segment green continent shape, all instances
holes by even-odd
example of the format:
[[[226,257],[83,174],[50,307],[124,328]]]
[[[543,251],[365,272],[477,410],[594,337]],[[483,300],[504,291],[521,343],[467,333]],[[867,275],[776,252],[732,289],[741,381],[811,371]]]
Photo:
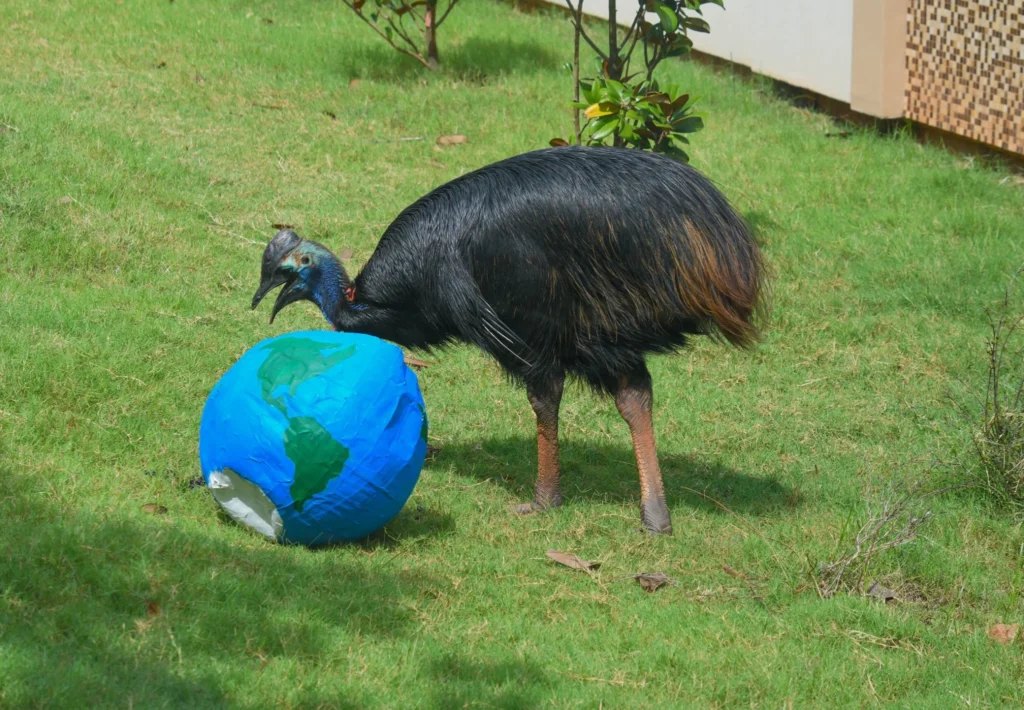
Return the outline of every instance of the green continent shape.
[[[289,417],[284,397],[274,397],[273,392],[280,387],[287,387],[289,395],[293,397],[301,384],[325,372],[353,355],[356,349],[354,345],[340,349],[328,355],[323,354],[333,346],[307,338],[292,338],[272,342],[264,347],[269,353],[256,373],[261,385],[262,399],[286,416],[289,424],[282,437],[285,453],[295,466],[294,481],[289,490],[297,511],[301,512],[304,505],[311,497],[325,490],[330,481],[340,474],[350,454],[349,449],[339,442],[315,418],[304,416]]]
[[[314,418],[301,416],[289,418],[289,426],[283,436],[285,453],[295,464],[294,481],[290,488],[291,496],[297,511],[301,512],[304,504],[313,496],[325,490],[330,480],[340,474],[350,454],[349,449],[340,443],[318,422]]]
[[[354,345],[339,350],[329,355],[323,355],[324,351],[331,349],[331,346],[308,338],[288,338],[269,343],[264,349],[270,351],[268,355],[257,371],[257,376],[261,383],[262,398],[287,417],[287,409],[282,397],[273,397],[272,393],[280,386],[288,386],[289,396],[294,396],[298,387],[304,382],[325,372],[353,355],[356,349]]]

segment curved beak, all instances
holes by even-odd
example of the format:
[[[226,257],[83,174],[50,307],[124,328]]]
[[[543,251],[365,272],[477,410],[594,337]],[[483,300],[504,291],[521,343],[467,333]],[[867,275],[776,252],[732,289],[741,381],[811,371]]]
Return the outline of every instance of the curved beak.
[[[275,271],[268,275],[264,275],[252,300],[252,308],[254,311],[269,291],[289,281],[289,277],[280,271]]]
[[[289,304],[305,299],[312,300],[310,287],[304,282],[296,277],[289,280],[278,296],[273,307],[270,319],[270,323],[272,324],[277,313]]]

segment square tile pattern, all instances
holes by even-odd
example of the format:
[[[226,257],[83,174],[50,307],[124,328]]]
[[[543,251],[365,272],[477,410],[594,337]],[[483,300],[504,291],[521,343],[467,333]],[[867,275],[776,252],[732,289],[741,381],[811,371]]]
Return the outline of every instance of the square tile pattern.
[[[908,13],[907,82],[905,93],[905,115],[913,120],[1014,152],[1024,154],[1024,0],[910,0]]]

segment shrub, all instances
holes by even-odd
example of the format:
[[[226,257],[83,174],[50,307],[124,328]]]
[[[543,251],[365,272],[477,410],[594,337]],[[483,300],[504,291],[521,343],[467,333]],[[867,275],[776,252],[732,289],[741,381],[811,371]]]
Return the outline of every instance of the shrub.
[[[1024,270],[1023,264],[1011,279],[997,311],[989,317],[990,334],[986,342],[986,380],[983,394],[977,397],[974,405],[958,402],[959,409],[970,429],[974,453],[982,474],[981,485],[991,494],[1015,507],[1024,509],[1024,345],[1021,341],[1021,327],[1024,322],[1024,307],[1014,305],[1014,290]]]
[[[609,34],[606,48],[598,46],[583,27],[582,0],[565,0],[571,10],[574,29],[574,59],[571,67],[574,85],[574,137],[552,139],[551,145],[566,145],[572,142],[583,145],[607,145],[636,148],[664,153],[685,161],[690,159],[684,147],[690,143],[687,135],[703,129],[703,118],[694,112],[690,95],[675,87],[660,87],[654,76],[655,69],[665,58],[683,56],[693,48],[688,31],[707,32],[711,29],[701,15],[701,6],[709,3],[722,6],[722,0],[649,0],[640,5],[630,26],[620,41],[616,17],[615,0],[609,0]],[[581,38],[596,52],[597,76],[581,79],[579,53]],[[633,54],[639,43],[643,54],[643,70],[631,73]],[[656,13],[658,21],[652,24],[646,20],[648,12]],[[581,125],[581,112],[587,123]]]
[[[440,65],[437,44],[437,31],[459,0],[447,0],[440,12],[438,0],[341,0],[360,18],[395,49],[415,59],[429,69],[434,70]],[[420,35],[423,41],[417,40]]]

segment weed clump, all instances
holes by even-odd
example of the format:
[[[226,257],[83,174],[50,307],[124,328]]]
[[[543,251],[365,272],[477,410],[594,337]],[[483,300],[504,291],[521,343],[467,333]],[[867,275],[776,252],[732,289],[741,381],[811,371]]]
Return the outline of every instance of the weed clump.
[[[1021,336],[1021,327],[1024,322],[1024,306],[1014,303],[1015,288],[1024,268],[1023,264],[1013,276],[995,313],[989,316],[990,334],[986,341],[987,371],[984,392],[973,406],[958,402],[958,407],[969,428],[976,461],[974,469],[980,472],[978,484],[999,501],[1024,512],[1024,340]]]

